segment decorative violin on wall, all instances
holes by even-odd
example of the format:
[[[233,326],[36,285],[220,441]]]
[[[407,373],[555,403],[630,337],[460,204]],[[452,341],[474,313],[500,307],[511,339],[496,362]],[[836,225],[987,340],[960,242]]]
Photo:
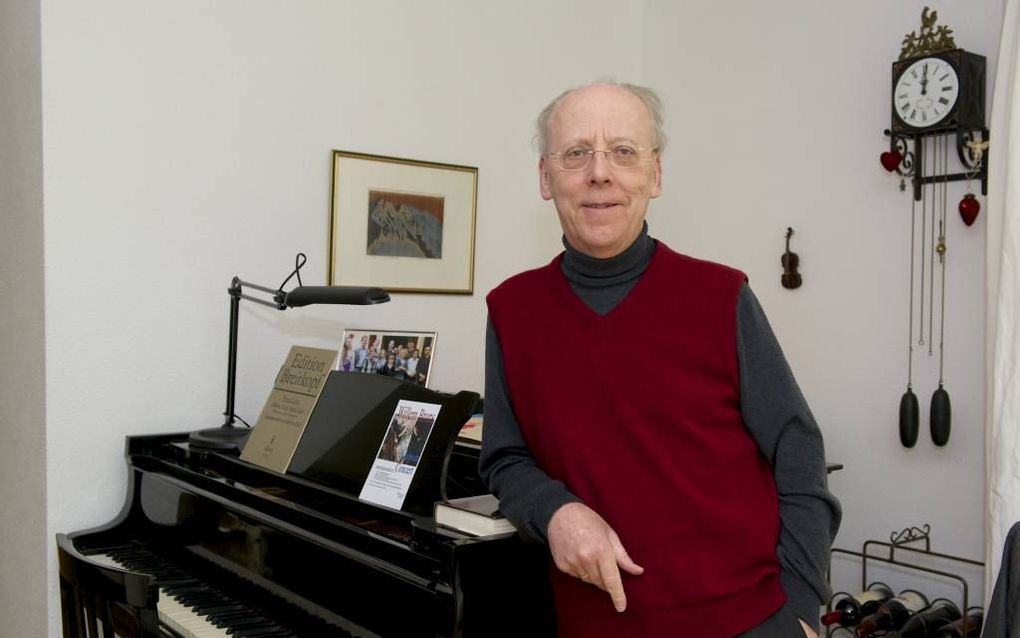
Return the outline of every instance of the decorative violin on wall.
[[[786,236],[786,252],[781,256],[781,261],[784,271],[781,277],[781,283],[784,288],[791,289],[795,289],[800,287],[802,283],[802,277],[797,271],[799,264],[799,258],[797,254],[790,251],[790,239],[794,232],[792,228],[788,226]]]

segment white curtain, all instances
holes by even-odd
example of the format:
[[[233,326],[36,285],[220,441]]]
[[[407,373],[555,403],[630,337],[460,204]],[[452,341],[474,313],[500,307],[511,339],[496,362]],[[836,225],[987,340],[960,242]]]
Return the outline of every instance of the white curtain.
[[[987,270],[987,309],[986,322],[987,346],[988,430],[986,442],[988,497],[987,563],[986,598],[990,597],[1000,562],[1004,539],[1011,525],[1020,519],[1020,325],[1020,177],[1020,91],[1018,53],[1020,42],[1020,0],[1006,0],[994,90],[990,128],[989,191],[986,204]]]

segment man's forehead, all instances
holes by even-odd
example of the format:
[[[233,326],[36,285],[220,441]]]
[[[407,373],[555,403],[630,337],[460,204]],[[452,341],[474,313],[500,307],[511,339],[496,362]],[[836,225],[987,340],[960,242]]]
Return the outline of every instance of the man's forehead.
[[[570,135],[583,135],[593,132],[597,128],[611,135],[646,134],[651,132],[651,118],[647,108],[640,98],[623,88],[610,85],[593,85],[576,90],[564,96],[556,106],[549,119],[549,132],[552,137],[559,133]]]

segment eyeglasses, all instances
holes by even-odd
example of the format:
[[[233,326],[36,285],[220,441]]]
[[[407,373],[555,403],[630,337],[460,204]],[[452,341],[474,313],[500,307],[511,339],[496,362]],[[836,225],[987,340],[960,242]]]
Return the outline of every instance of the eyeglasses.
[[[650,155],[655,153],[658,149],[653,148],[637,147],[626,145],[619,145],[604,149],[592,149],[580,147],[574,147],[560,153],[546,153],[545,156],[553,159],[561,169],[569,171],[586,169],[591,163],[595,153],[603,153],[611,165],[616,168],[633,168],[647,160]]]

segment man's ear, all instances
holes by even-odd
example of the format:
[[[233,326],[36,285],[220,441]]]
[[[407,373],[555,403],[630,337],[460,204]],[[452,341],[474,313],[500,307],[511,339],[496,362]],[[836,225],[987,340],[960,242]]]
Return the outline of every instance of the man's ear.
[[[548,170],[549,166],[544,155],[539,159],[538,169],[540,181],[540,192],[543,199],[549,201],[553,196]]]
[[[654,182],[650,197],[652,198],[656,198],[661,195],[662,190],[661,187],[661,176],[662,172],[661,167],[661,159],[658,155],[655,159],[654,176]]]

